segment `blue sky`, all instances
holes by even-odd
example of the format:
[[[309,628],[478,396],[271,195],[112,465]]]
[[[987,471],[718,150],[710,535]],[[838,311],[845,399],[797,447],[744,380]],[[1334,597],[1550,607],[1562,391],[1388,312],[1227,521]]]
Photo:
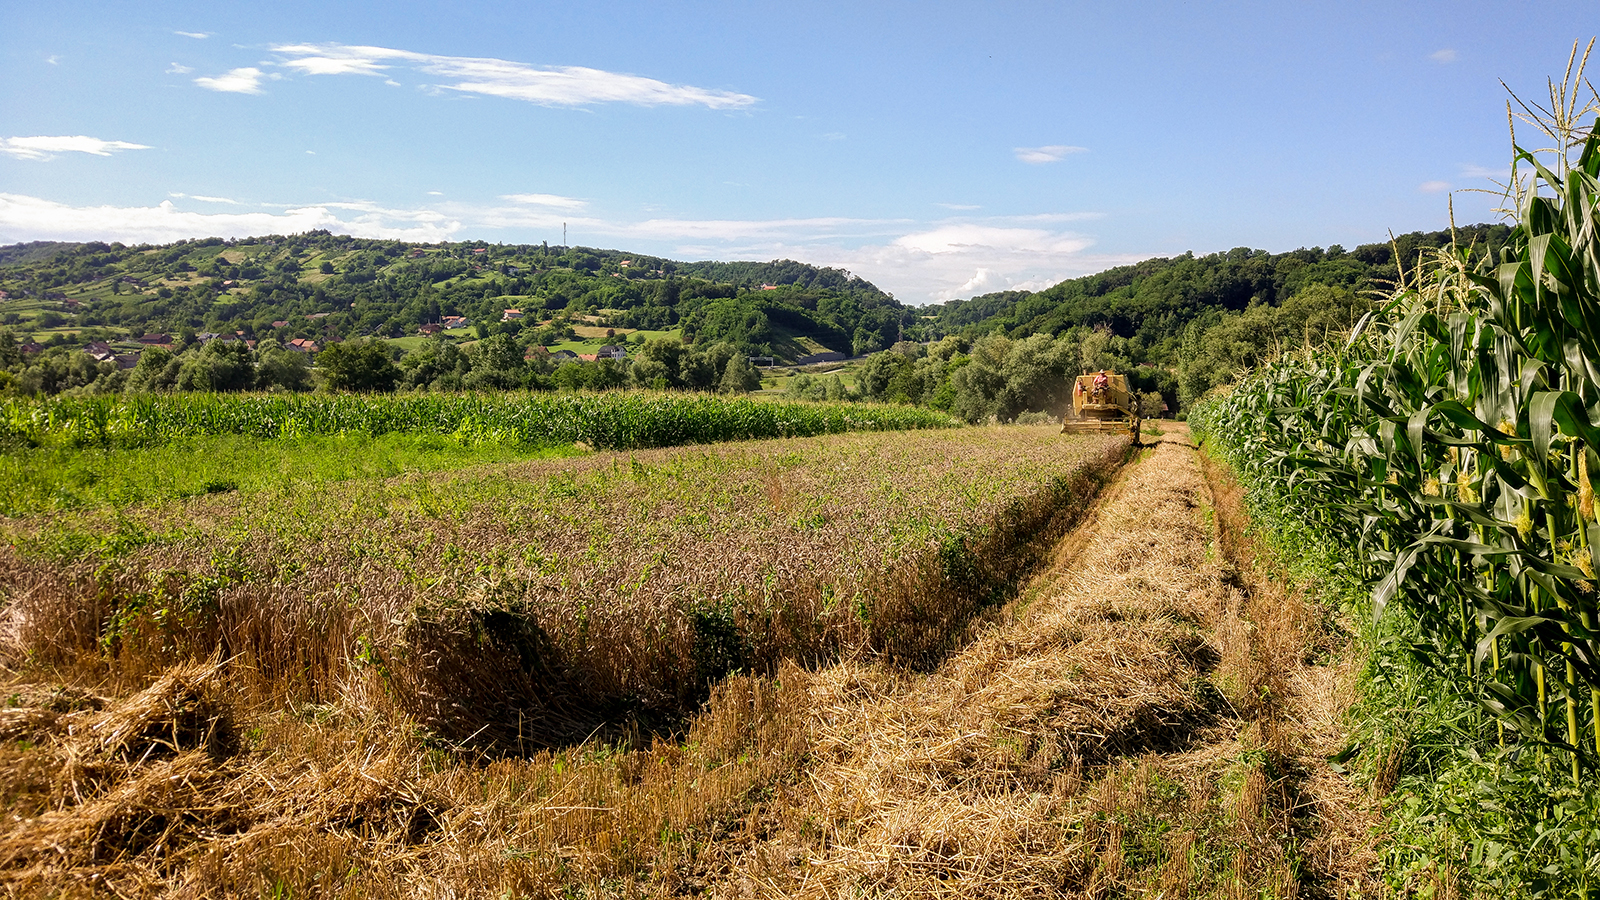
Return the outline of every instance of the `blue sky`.
[[[1509,163],[1503,80],[1527,99],[1543,99],[1547,76],[1560,77],[1573,41],[1600,30],[1593,3],[1394,3],[913,3],[152,3],[7,0],[0,20],[0,243],[41,239],[150,241],[310,230],[426,241],[559,242],[566,221],[570,243],[693,259],[792,259],[844,267],[917,305],[1011,287],[1033,288],[1142,258],[1247,246],[1275,250],[1377,241],[1387,233],[1446,227],[1452,190],[1458,223],[1493,220],[1493,198],[1460,190],[1491,185]]]

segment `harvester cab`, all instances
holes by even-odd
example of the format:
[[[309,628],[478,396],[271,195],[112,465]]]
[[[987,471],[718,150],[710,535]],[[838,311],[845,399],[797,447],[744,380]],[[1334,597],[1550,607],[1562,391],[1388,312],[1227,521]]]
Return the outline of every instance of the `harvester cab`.
[[[1129,393],[1125,376],[1102,371],[1078,376],[1073,386],[1071,415],[1063,418],[1062,433],[1125,433],[1131,435],[1134,443],[1138,443],[1141,423],[1136,399]]]

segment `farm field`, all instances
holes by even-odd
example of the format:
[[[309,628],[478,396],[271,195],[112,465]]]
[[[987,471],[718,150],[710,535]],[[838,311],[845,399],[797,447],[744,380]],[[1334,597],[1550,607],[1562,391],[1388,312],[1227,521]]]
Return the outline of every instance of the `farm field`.
[[[265,440],[313,435],[386,434],[450,435],[466,443],[496,442],[535,446],[583,444],[590,448],[629,449],[769,437],[800,436],[856,431],[952,428],[958,422],[937,411],[885,404],[791,402],[675,392],[628,391],[604,393],[460,393],[427,395],[181,394],[9,400],[0,405],[0,445],[15,448],[58,446],[140,447],[158,445],[178,439],[222,435],[245,435]]]
[[[699,756],[704,716],[684,718],[707,700],[754,691],[759,698],[705,751],[759,734],[764,706],[789,673],[851,657],[915,671],[947,656],[1014,590],[1127,453],[1123,439],[1059,440],[1048,427],[864,434],[613,453],[328,484],[93,508],[10,520],[5,555],[7,708],[0,712],[8,810],[33,823],[2,842],[0,870],[14,891],[106,884],[179,885],[201,879],[215,889],[301,893],[341,872],[322,841],[313,795],[297,793],[293,809],[247,812],[222,796],[126,799],[154,778],[205,794],[269,769],[309,790],[311,771],[373,774],[371,760],[322,755],[379,739],[394,763],[472,779],[487,764],[614,778],[578,760]],[[398,857],[356,835],[388,833],[377,808],[333,829],[382,876],[346,885],[361,892],[392,881]],[[97,708],[133,718],[117,744],[86,751],[53,729]],[[721,802],[709,787],[682,824],[699,829]],[[93,754],[96,774],[58,766],[57,752]],[[250,818],[249,842],[217,841],[238,815]],[[74,843],[67,857],[36,855],[29,840]],[[658,786],[669,794],[699,796],[676,770]],[[252,851],[268,834],[295,859]],[[550,860],[511,847],[506,858],[541,867]],[[605,866],[642,874],[625,853]],[[381,808],[397,802],[387,786],[371,798]],[[123,832],[106,836],[108,802]],[[86,801],[64,805],[58,787]]]
[[[1326,763],[1338,739],[1332,667],[1307,665],[1308,646],[1330,647],[1320,614],[1266,579],[1238,575],[1182,428],[1136,462],[1097,507],[1091,498],[1127,454],[1124,438],[1061,438],[1048,426],[792,439],[545,460],[334,486],[314,503],[261,493],[226,504],[214,496],[75,518],[78,530],[153,538],[85,543],[66,561],[46,519],[16,525],[5,571],[13,602],[0,768],[15,828],[0,841],[0,880],[17,896],[40,892],[361,896],[470,895],[898,895],[958,890],[976,897],[1180,890],[1189,896],[1273,895],[1359,886],[1370,814]],[[107,633],[71,614],[120,595]]]

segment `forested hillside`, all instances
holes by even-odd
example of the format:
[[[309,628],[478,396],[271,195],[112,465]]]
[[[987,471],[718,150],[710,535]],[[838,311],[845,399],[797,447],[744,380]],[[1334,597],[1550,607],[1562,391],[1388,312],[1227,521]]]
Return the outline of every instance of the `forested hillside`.
[[[476,243],[420,245],[313,233],[232,241],[205,239],[155,247],[97,243],[77,245],[19,245],[0,249],[0,289],[10,295],[0,321],[42,341],[54,329],[107,328],[109,337],[190,330],[277,340],[404,336],[448,316],[462,316],[490,331],[513,333],[554,316],[594,315],[615,328],[665,330],[691,319],[689,330],[712,340],[733,339],[749,352],[769,355],[798,347],[796,337],[814,340],[825,350],[869,352],[894,343],[909,312],[870,283],[845,273],[789,262],[685,265],[658,258],[600,249]],[[507,308],[522,312],[520,319],[501,323]],[[698,313],[710,301],[726,301],[706,316]]]
[[[786,385],[791,396],[871,399],[931,406],[977,421],[1058,410],[1066,377],[1099,367],[1127,373],[1134,387],[1176,410],[1261,359],[1348,328],[1369,306],[1369,292],[1394,281],[1422,249],[1449,243],[1449,232],[1414,233],[1347,251],[1337,246],[1273,254],[1258,250],[1159,258],[1065,281],[1040,292],[1007,291],[917,310],[849,272],[790,261],[686,263],[612,250],[466,242],[424,245],[314,233],[230,241],[215,238],[155,246],[37,242],[0,248],[0,361],[8,393],[310,387],[304,363],[341,342],[383,342],[362,365],[382,375],[324,382],[379,388],[603,387],[636,384],[673,389],[752,383],[753,372],[726,373],[729,360],[753,355],[792,365],[832,354],[871,357],[838,385],[804,375]],[[590,340],[588,367],[571,368],[558,382],[547,350],[580,337]],[[1477,225],[1458,230],[1459,241],[1495,255],[1509,234],[1505,226]],[[201,345],[217,340],[248,345],[227,356],[217,346],[202,366]],[[593,352],[609,341],[631,348],[612,360],[595,360]],[[297,366],[268,360],[283,348],[302,351]],[[142,356],[142,371],[118,377]],[[327,362],[358,358],[339,350]]]
[[[1416,233],[1346,251],[1338,246],[1275,254],[1245,248],[1199,257],[1157,258],[1060,283],[1040,292],[1010,291],[957,300],[923,311],[922,333],[947,336],[939,345],[902,344],[870,360],[859,381],[862,396],[945,408],[974,421],[994,417],[1005,422],[1028,411],[1057,411],[1065,404],[1065,377],[1102,368],[1128,374],[1131,386],[1150,397],[1151,409],[1182,410],[1212,387],[1279,353],[1342,334],[1370,308],[1372,292],[1396,282],[1403,266],[1408,273],[1423,250],[1449,244],[1451,232]],[[1510,232],[1505,225],[1477,225],[1458,229],[1453,237],[1463,245],[1497,257]],[[794,391],[817,393],[819,384],[801,381]]]

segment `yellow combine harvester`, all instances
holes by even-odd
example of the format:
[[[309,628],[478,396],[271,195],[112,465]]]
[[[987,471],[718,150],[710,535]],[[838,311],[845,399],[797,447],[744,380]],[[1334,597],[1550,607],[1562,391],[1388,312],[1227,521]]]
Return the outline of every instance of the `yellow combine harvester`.
[[[1125,376],[1103,372],[1077,377],[1073,390],[1071,417],[1063,418],[1062,433],[1126,433],[1131,435],[1134,443],[1138,444],[1141,424],[1137,400],[1129,393]]]

